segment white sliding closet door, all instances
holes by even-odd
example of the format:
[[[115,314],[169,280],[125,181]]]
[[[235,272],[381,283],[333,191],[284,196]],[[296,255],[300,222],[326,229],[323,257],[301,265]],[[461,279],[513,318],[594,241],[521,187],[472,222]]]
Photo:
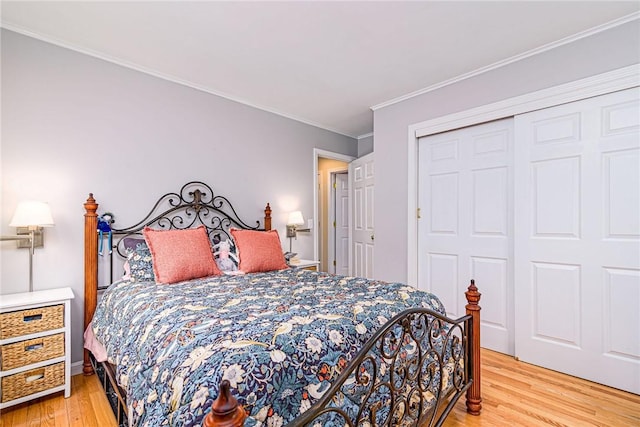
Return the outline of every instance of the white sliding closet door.
[[[513,355],[513,269],[512,265],[513,145],[513,119],[510,118],[421,138],[418,145],[419,157],[419,204],[421,217],[418,221],[418,287],[433,293],[441,299],[450,316],[458,317],[464,314],[465,299],[464,294],[471,278],[475,278],[482,296],[481,346]]]
[[[635,88],[520,115],[515,118],[515,192],[515,302],[516,354],[521,360],[639,394],[640,391],[640,90]]]

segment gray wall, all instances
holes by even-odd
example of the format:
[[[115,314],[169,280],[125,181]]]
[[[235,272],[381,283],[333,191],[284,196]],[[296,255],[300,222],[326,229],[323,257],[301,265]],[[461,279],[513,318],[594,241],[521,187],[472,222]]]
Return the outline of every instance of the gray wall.
[[[313,147],[353,156],[357,154],[356,140],[234,102],[2,29],[1,51],[2,81],[2,142],[1,151],[2,207],[0,211],[0,230],[2,234],[15,234],[8,224],[18,201],[26,199],[44,200],[50,203],[56,226],[46,231],[44,248],[36,250],[34,258],[34,289],[71,286],[76,296],[72,312],[72,362],[81,361],[83,310],[83,203],[92,191],[101,206],[99,212],[114,211],[119,226],[128,226],[145,214],[159,196],[195,179],[209,183],[218,194],[228,196],[239,212],[250,220],[261,218],[264,205],[271,202],[275,227],[283,237],[288,211],[313,212]],[[22,292],[28,289],[28,252],[15,249],[15,242],[1,242],[0,293]],[[297,240],[296,248],[303,258],[313,257],[313,242],[310,238]],[[282,245],[288,247],[285,237]]]
[[[374,135],[369,135],[365,137],[358,137],[358,158],[368,154],[372,153],[374,150]]]
[[[376,230],[375,273],[377,279],[406,282],[408,277],[407,266],[407,216],[408,178],[407,174],[408,154],[407,142],[409,125],[554,86],[609,71],[640,62],[640,26],[637,20],[502,67],[466,80],[378,110],[374,112],[375,157],[385,161],[376,161],[374,217]],[[389,254],[393,254],[393,262],[389,262]]]

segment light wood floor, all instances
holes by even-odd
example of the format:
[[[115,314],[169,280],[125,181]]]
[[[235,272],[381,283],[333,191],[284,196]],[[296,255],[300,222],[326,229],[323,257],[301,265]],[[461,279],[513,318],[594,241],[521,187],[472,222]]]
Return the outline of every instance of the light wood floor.
[[[444,425],[448,427],[465,426],[551,426],[555,427],[604,426],[609,427],[640,426],[640,396],[624,392],[520,362],[510,357],[483,349],[482,354],[483,374],[482,378],[483,408],[482,415],[477,417],[466,414],[463,399],[458,403]],[[59,426],[114,427],[116,423],[96,376],[85,377],[80,375],[72,377],[72,396],[65,400],[61,393],[3,410],[0,416],[0,427],[17,426]]]
[[[483,408],[481,416],[471,416],[466,413],[463,399],[460,400],[444,425],[448,427],[467,426],[471,427],[484,426],[543,426],[566,427],[592,426],[613,427],[640,427],[640,396],[517,361],[512,357],[482,349],[482,386]]]

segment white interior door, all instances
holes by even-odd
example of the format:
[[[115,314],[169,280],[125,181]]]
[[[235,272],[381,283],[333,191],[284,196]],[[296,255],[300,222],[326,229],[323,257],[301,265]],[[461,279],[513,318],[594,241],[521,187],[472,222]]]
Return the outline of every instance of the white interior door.
[[[513,120],[511,118],[421,138],[419,142],[419,196],[420,218],[418,222],[418,286],[439,296],[451,316],[457,317],[464,314],[464,292],[471,278],[475,278],[482,295],[481,346],[513,355],[513,237],[513,217],[512,213],[513,193]]]
[[[640,394],[640,90],[635,88],[516,116],[515,186],[517,198],[515,206],[516,354],[521,360]]]
[[[352,219],[351,238],[351,258],[350,262],[351,274],[358,277],[373,278],[374,272],[373,264],[374,254],[374,217],[373,213],[374,197],[374,154],[372,153],[353,161],[349,165],[349,175],[351,182],[351,211],[350,215]]]
[[[349,181],[347,172],[341,173],[332,173],[334,200],[333,204],[334,210],[334,220],[333,224],[334,232],[334,246],[335,256],[330,271],[340,275],[349,275]]]

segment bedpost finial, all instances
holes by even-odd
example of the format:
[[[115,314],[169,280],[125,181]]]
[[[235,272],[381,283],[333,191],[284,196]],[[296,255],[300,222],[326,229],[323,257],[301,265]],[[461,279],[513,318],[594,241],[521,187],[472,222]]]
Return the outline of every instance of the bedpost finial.
[[[84,205],[86,213],[89,214],[94,215],[98,208],[98,203],[97,205],[96,201],[93,196],[93,193],[89,193],[89,195]]]
[[[269,203],[268,202],[264,210],[264,230],[268,230],[267,231],[271,230],[272,226],[271,221],[272,221],[271,216],[272,211]]]
[[[475,280],[471,278],[470,283],[470,284],[466,292],[465,293],[466,298],[469,305],[477,306],[480,300],[481,294],[478,290],[478,289],[475,285]]]
[[[220,384],[220,389],[218,399],[216,399],[212,405],[212,409],[217,413],[221,414],[225,414],[236,408],[237,404],[237,400],[231,393],[230,388],[230,384],[228,380],[223,380]]]
[[[203,427],[240,427],[243,425],[247,415],[243,408],[239,405],[237,400],[232,394],[230,388],[230,384],[228,380],[223,380],[220,384],[220,388],[218,396],[212,404],[211,411],[204,420]]]

